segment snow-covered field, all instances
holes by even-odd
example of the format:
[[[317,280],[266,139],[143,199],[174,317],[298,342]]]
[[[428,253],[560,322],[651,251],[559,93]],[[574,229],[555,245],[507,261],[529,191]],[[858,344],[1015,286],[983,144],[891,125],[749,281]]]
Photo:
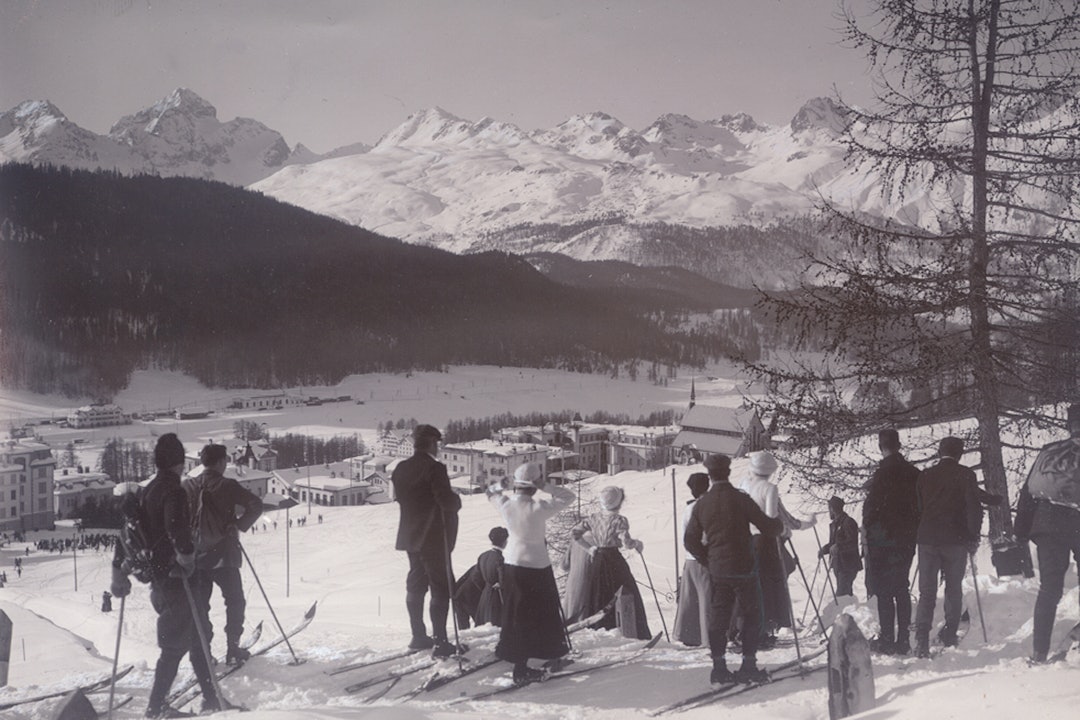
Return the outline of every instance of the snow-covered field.
[[[403,598],[406,557],[392,549],[398,517],[395,505],[315,508],[306,526],[292,528],[287,566],[285,522],[245,536],[244,543],[281,623],[289,628],[313,602],[319,602],[315,620],[292,644],[305,663],[294,668],[284,647],[255,660],[223,683],[226,697],[255,709],[244,718],[502,718],[644,718],[646,711],[707,688],[709,662],[705,651],[662,642],[646,658],[633,664],[519,690],[484,703],[447,705],[447,701],[507,681],[509,668],[503,664],[398,706],[393,698],[418,683],[423,674],[411,675],[373,706],[364,704],[365,693],[345,695],[344,686],[375,675],[382,666],[331,677],[325,671],[370,652],[399,648],[409,640]],[[1072,717],[1080,694],[1077,656],[1057,667],[1027,667],[1036,580],[996,579],[985,547],[980,554],[978,583],[989,641],[983,641],[970,574],[964,584],[974,623],[962,646],[930,660],[876,658],[874,669],[879,706],[864,718],[979,718],[983,720]],[[109,583],[109,556],[92,552],[78,556],[78,591],[71,557],[33,551],[26,557],[23,544],[11,544],[0,550],[0,568],[8,571],[8,585],[0,591],[0,606],[15,623],[7,691],[0,691],[0,700],[64,687],[110,671],[119,613],[100,613],[100,595]],[[515,395],[507,368],[492,410],[456,410],[453,399],[411,402],[392,411],[394,415],[440,422],[449,417],[480,416],[502,411],[527,412],[548,397],[552,409],[594,406],[636,414],[629,391],[637,389],[641,412],[683,405],[688,378],[668,388],[568,374],[538,382],[541,371],[513,370],[527,391]],[[668,627],[673,619],[676,564],[673,554],[672,471],[668,469],[597,477],[581,485],[583,504],[589,504],[603,485],[617,484],[625,488],[632,535],[645,541],[644,556]],[[750,691],[713,707],[685,712],[687,718],[711,718],[722,712],[731,718],[812,720],[829,717],[823,672]],[[154,620],[146,586],[137,585],[127,602],[119,661],[136,665],[117,692],[137,696],[117,717],[141,716],[155,661]],[[482,496],[465,496],[455,566],[462,573],[486,547],[486,533],[499,519]],[[578,667],[629,645],[609,631],[584,631],[574,636]],[[278,636],[271,615],[248,569],[244,569],[249,626],[264,621],[264,641]],[[1055,641],[1080,615],[1075,573],[1070,571],[1055,633]],[[877,632],[874,603],[867,604],[861,574],[855,586],[860,601],[846,607],[868,637]],[[795,544],[809,578],[814,575],[817,544],[812,530],[796,533]],[[2,712],[3,718],[51,718],[57,704],[48,702]],[[787,492],[784,504],[801,517],[825,509]],[[688,497],[684,479],[701,467],[674,467],[678,508]],[[797,618],[803,615],[807,594],[797,572],[790,583]],[[803,651],[819,647],[812,609],[800,638]],[[641,587],[653,632],[662,630],[660,614],[649,588]],[[791,645],[760,654],[765,665],[794,658]],[[468,383],[472,368],[434,375],[449,383]],[[476,657],[492,638],[470,629]],[[732,382],[717,380],[716,400],[731,397]],[[640,582],[647,580],[641,558],[627,555]],[[215,627],[223,625],[220,598],[212,600]],[[22,578],[14,574],[13,555],[25,556]],[[733,478],[744,472],[745,460],[734,461]],[[497,377],[490,369],[481,369],[473,379]],[[105,693],[91,696],[98,708],[106,705]],[[838,610],[831,604],[824,612],[827,624]],[[302,505],[290,511],[294,518],[307,514]],[[220,631],[213,650],[224,654]],[[181,438],[193,443],[181,422]],[[818,574],[815,597],[824,579]],[[614,390],[606,406],[603,393]],[[858,519],[858,505],[848,509]]]

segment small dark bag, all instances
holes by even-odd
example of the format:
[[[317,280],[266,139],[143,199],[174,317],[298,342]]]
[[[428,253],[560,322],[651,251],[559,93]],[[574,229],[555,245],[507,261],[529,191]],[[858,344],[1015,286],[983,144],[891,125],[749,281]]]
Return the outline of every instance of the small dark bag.
[[[1028,543],[1018,543],[1010,538],[992,542],[992,554],[991,559],[997,573],[998,577],[1021,576],[1027,578],[1034,577],[1033,564]]]

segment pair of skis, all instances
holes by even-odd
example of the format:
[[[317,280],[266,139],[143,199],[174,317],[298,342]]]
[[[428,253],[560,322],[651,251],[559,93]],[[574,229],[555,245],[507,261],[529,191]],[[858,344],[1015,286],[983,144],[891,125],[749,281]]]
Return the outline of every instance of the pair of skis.
[[[102,691],[108,689],[113,680],[112,672],[98,680],[62,690],[0,702],[0,711],[10,709],[21,705],[35,703],[62,697],[80,690],[84,695]],[[115,679],[119,680],[131,672],[134,666],[128,665],[118,671]]]
[[[687,710],[707,705],[722,699],[744,693],[762,686],[793,677],[801,677],[825,669],[827,665],[820,665],[809,668],[801,667],[802,664],[821,656],[827,652],[827,648],[822,648],[800,658],[766,668],[768,679],[764,681],[746,684],[728,683],[674,702],[647,712],[648,716],[653,717],[672,712]]]
[[[659,632],[643,646],[634,651],[630,656],[618,658],[591,664],[571,670],[552,670],[545,668],[542,675],[537,679],[504,686],[469,696],[458,697],[446,704],[452,705],[460,703],[481,701],[502,694],[514,691],[531,685],[584,675],[591,674],[604,669],[633,663],[644,655],[657,644],[664,634]]]
[[[258,657],[266,654],[301,632],[309,626],[314,618],[317,607],[317,601],[307,610],[299,623],[283,635],[252,652],[250,657]],[[196,678],[191,678],[180,687],[174,690],[166,699],[167,704],[179,708],[191,702],[201,694],[201,689]],[[247,663],[239,663],[229,666],[216,673],[218,681],[222,680],[241,669]]]
[[[383,682],[388,684],[374,695],[365,699],[364,703],[370,703],[383,697],[400,682],[402,678],[419,671],[434,666],[435,670],[417,686],[398,698],[398,702],[405,702],[423,693],[434,690],[461,678],[479,672],[502,661],[491,652],[477,660],[464,665],[452,666],[448,669],[433,659],[429,659],[410,667],[392,671],[381,676],[345,687],[345,691],[351,694]],[[612,599],[604,608],[584,619],[568,626],[566,632],[571,634],[600,623],[615,607],[616,597]]]

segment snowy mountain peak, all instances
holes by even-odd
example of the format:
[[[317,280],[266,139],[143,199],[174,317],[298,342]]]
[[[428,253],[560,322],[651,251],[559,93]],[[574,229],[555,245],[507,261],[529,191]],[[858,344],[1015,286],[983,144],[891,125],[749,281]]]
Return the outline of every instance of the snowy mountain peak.
[[[47,132],[50,127],[58,123],[67,123],[67,117],[49,101],[29,100],[21,103],[10,110],[0,114],[0,137],[6,136],[18,129],[26,136]]]
[[[151,111],[161,115],[171,110],[175,110],[192,117],[205,117],[216,118],[217,114],[216,108],[197,94],[189,89],[180,87],[176,89],[167,97],[152,106]]]
[[[581,157],[593,159],[626,160],[637,156],[649,150],[649,141],[614,117],[606,113],[597,111],[582,115],[572,116],[552,130],[538,131],[531,136],[537,142]]]
[[[733,114],[726,114],[715,120],[710,123],[715,125],[725,127],[735,132],[744,133],[769,130],[768,126],[758,124],[751,115],[742,112]]]
[[[470,123],[437,106],[411,114],[401,125],[382,136],[376,143],[375,147],[400,146],[413,146],[446,142],[452,137],[458,139],[468,134]]]
[[[797,133],[808,130],[825,129],[835,133],[841,133],[846,129],[848,122],[845,111],[830,98],[826,97],[818,97],[810,100],[796,113],[791,122],[791,130]]]

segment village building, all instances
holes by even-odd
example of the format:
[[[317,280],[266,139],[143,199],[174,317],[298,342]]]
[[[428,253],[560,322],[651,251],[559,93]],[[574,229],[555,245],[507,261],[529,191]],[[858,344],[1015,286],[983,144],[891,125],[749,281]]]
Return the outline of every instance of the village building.
[[[551,449],[545,445],[507,442],[491,439],[448,444],[442,447],[440,459],[446,466],[453,486],[461,492],[482,492],[491,482],[512,477],[517,468],[526,463],[539,463],[546,471],[548,455]]]
[[[123,412],[119,406],[112,404],[94,404],[80,407],[72,411],[67,417],[67,422],[70,427],[78,429],[131,424],[131,417]]]
[[[770,437],[755,409],[749,409],[702,405],[692,405],[682,419],[679,432],[674,441],[674,451],[679,462],[685,464],[701,462],[708,454],[722,453],[731,457],[740,457],[755,451],[771,448]]]
[[[54,473],[53,492],[53,509],[56,520],[69,518],[86,504],[91,497],[96,498],[98,502],[111,499],[115,484],[106,473],[91,471],[87,468],[62,468],[58,475]]]
[[[264,410],[298,406],[305,404],[306,398],[279,392],[247,396],[234,397],[228,407],[232,409],[249,410]]]
[[[360,477],[350,459],[340,462],[276,470],[271,473],[270,492],[290,497],[299,503],[323,506],[353,506],[388,502],[390,498],[385,485],[373,483]]]
[[[269,473],[277,469],[278,453],[272,449],[267,441],[260,440],[254,441],[241,440],[226,443],[229,449],[229,455],[233,463]]]
[[[679,431],[679,426],[637,426],[631,425],[610,428],[606,442],[607,456],[607,470],[610,475],[629,470],[643,471],[661,468],[673,462],[672,446]]]
[[[43,443],[24,439],[18,442],[13,440],[0,444],[0,531],[23,531],[52,528],[55,518],[53,492],[56,461],[49,446]]]
[[[406,458],[412,456],[414,452],[412,429],[408,428],[385,428],[377,439],[376,446],[378,454],[390,457]]]

